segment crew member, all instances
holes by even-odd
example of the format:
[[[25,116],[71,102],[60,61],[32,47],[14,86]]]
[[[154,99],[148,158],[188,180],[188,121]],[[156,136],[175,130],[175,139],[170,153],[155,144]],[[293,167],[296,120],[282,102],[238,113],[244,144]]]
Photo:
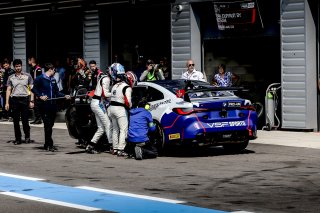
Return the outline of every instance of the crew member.
[[[109,108],[109,114],[112,122],[113,132],[112,136],[113,144],[113,154],[117,154],[119,156],[127,156],[127,153],[125,153],[124,149],[126,145],[126,140],[128,129],[129,116],[128,112],[132,105],[131,101],[132,89],[127,82],[127,77],[125,73],[124,67],[118,63],[113,63],[110,68],[113,74],[112,75],[116,77],[116,82],[111,91],[111,96],[110,100],[111,100]]]
[[[105,133],[107,137],[110,146],[112,146],[112,128],[111,121],[109,117],[107,112],[107,108],[109,104],[109,99],[111,95],[110,91],[111,89],[112,83],[110,75],[106,74],[101,74],[101,76],[96,86],[90,105],[91,109],[95,115],[96,122],[97,124],[97,129],[93,137],[89,143],[86,148],[86,152],[92,154],[100,152],[97,149],[97,144],[102,135]]]
[[[28,119],[29,113],[29,107],[32,108],[34,107],[34,97],[32,92],[30,95],[30,89],[33,85],[33,80],[30,74],[22,71],[22,63],[21,59],[14,59],[13,64],[15,70],[15,74],[10,75],[7,82],[6,100],[5,109],[8,111],[11,107],[12,113],[14,126],[15,138],[14,144],[17,145],[21,144],[21,136],[22,138],[20,127],[20,116],[22,121],[23,129],[25,136],[25,143],[31,143],[30,136],[30,128]]]
[[[34,83],[34,88],[33,86],[32,91],[37,98],[39,108],[42,119],[44,123],[44,129],[45,139],[44,150],[49,151],[54,151],[57,149],[53,145],[52,130],[56,116],[57,108],[57,99],[63,97],[66,99],[70,99],[70,96],[64,94],[59,91],[56,80],[53,76],[54,76],[55,72],[55,68],[50,62],[45,65],[45,73],[37,77]]]

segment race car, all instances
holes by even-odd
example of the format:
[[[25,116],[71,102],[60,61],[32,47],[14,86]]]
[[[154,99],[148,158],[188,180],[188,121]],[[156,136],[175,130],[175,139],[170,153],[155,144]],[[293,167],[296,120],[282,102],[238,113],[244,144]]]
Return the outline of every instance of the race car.
[[[150,111],[157,126],[157,134],[154,140],[158,150],[162,150],[168,145],[178,144],[183,145],[214,145],[218,146],[222,145],[226,150],[238,152],[246,148],[249,142],[257,137],[257,114],[250,100],[242,99],[234,94],[243,88],[230,88],[216,87],[206,82],[198,81],[189,81],[178,79],[174,80],[144,82],[140,82],[134,87],[132,100],[140,100],[145,97],[150,105]]]
[[[222,146],[228,151],[238,152],[244,150],[247,146],[249,142],[257,137],[257,114],[255,109],[250,100],[244,99],[235,95],[235,93],[243,88],[233,88],[217,87],[201,81],[188,81],[181,79],[175,80],[167,80],[159,81],[139,82],[133,87],[132,102],[137,104],[138,100],[146,99],[150,106],[150,111],[157,127],[156,133],[151,135],[151,140],[157,148],[159,153],[163,153],[166,147],[170,145],[201,146],[199,145]],[[96,126],[94,116],[89,107],[90,99],[85,94],[86,90],[81,90],[77,94],[75,102],[66,112],[66,122],[70,136],[84,142],[89,141],[95,132]]]

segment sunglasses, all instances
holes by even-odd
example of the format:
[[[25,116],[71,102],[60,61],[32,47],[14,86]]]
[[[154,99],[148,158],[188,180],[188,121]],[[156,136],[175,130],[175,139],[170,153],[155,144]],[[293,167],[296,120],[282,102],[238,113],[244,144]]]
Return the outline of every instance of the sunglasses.
[[[189,67],[192,66],[196,65],[194,64],[188,64]]]

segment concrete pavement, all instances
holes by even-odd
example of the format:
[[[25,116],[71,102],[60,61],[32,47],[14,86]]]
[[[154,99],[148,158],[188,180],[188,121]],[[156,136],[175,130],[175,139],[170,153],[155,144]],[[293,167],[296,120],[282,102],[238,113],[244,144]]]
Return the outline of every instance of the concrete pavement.
[[[251,141],[251,143],[268,144],[287,146],[310,148],[320,149],[320,133],[318,132],[303,132],[293,131],[271,130],[273,131],[258,130],[258,138],[254,140]]]
[[[251,141],[251,143],[256,144],[266,144],[286,146],[300,147],[309,148],[320,149],[320,132],[307,132],[293,131],[271,130],[273,131],[258,130],[258,138],[254,140]],[[55,129],[67,129],[66,124],[60,120],[58,121],[60,122],[56,122],[54,126]],[[30,126],[35,127],[43,128],[43,124],[38,125],[34,125],[30,124]],[[10,125],[14,124],[11,122],[0,122],[0,124],[5,124]]]

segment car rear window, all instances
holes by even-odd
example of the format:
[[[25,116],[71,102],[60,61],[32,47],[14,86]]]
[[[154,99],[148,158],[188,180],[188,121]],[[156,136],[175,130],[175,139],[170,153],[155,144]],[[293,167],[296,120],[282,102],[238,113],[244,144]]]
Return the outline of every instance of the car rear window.
[[[177,90],[186,89],[186,87],[189,83],[189,90],[191,86],[193,89],[217,88],[212,85],[211,86],[208,82],[198,81],[192,81],[186,82],[185,80],[181,79],[178,79],[174,80],[158,81],[154,82],[156,83],[167,89],[174,94],[176,94]],[[204,92],[199,92],[189,93],[189,97],[192,99],[193,98],[198,98],[217,97],[222,97],[233,96],[233,93],[229,91],[208,91]]]

